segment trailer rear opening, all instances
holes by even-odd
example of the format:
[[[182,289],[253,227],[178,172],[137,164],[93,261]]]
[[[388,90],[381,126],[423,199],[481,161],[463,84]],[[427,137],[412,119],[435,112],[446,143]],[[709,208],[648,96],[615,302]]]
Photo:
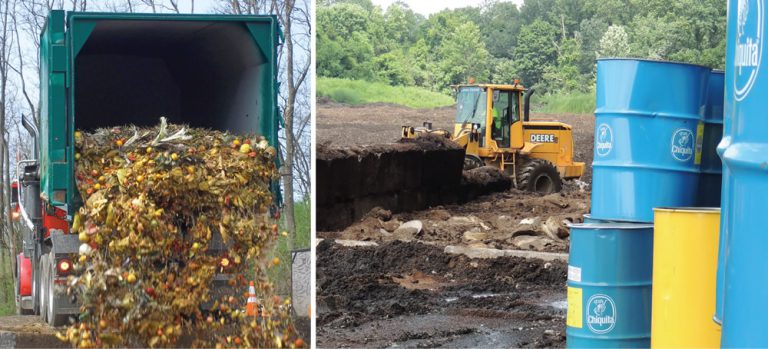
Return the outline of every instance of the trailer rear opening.
[[[98,20],[76,57],[74,64],[74,80],[75,128],[91,130],[101,127],[130,123],[140,126],[156,125],[160,116],[166,116],[169,122],[222,130],[236,130],[241,133],[258,132],[264,95],[262,91],[263,79],[273,79],[262,67],[265,57],[245,24],[239,22],[203,21],[133,20]]]

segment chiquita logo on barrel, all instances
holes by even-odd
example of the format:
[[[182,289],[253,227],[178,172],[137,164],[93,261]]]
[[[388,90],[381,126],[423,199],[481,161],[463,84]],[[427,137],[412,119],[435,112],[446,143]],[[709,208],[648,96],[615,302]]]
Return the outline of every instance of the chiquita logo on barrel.
[[[671,152],[672,155],[676,160],[684,162],[690,160],[694,153],[694,141],[695,139],[691,130],[687,129],[679,129],[674,132],[672,137]]]
[[[762,59],[764,7],[763,0],[738,0],[736,37],[734,65],[734,96],[737,101],[741,101],[748,95],[756,80]]]
[[[586,322],[588,327],[593,333],[600,334],[606,334],[613,330],[616,324],[616,319],[617,311],[615,303],[611,297],[603,294],[595,294],[588,299],[586,311]]]
[[[611,127],[606,124],[600,124],[597,131],[596,138],[596,143],[595,148],[598,156],[606,156],[611,152],[613,143],[613,133]]]

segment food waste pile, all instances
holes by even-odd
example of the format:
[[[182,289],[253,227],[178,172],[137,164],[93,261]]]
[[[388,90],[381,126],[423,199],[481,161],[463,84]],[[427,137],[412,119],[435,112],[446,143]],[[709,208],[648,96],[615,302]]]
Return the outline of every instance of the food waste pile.
[[[82,206],[74,216],[71,230],[79,236],[81,244],[74,275],[67,282],[68,292],[82,302],[81,315],[59,337],[79,347],[160,347],[183,345],[206,347],[301,347],[305,344],[292,327],[289,314],[290,301],[274,295],[272,285],[266,276],[266,269],[281,262],[277,260],[265,261],[264,257],[279,237],[277,223],[269,215],[272,204],[271,184],[277,177],[275,162],[276,150],[262,137],[244,136],[171,124],[162,119],[158,126],[150,128],[127,126],[75,132],[76,184],[82,198]],[[256,317],[245,313],[249,281],[254,281],[260,311]],[[213,287],[214,277],[222,281],[227,293]]]

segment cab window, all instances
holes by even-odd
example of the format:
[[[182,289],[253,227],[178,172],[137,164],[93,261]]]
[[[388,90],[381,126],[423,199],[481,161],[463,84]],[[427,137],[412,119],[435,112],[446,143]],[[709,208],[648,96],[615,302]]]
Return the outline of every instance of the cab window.
[[[481,126],[485,126],[486,116],[486,104],[485,88],[474,86],[467,86],[465,87],[460,87],[457,94],[457,106],[456,123],[465,124],[480,124]]]

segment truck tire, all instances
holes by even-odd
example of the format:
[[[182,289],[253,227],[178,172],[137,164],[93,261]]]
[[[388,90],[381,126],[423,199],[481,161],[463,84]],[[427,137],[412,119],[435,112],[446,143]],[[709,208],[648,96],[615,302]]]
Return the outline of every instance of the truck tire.
[[[562,181],[556,168],[548,161],[541,159],[529,159],[520,169],[517,176],[519,189],[542,194],[550,194],[555,192],[559,192],[562,188]]]
[[[36,259],[34,255],[31,257],[32,261],[32,294],[33,304],[32,315],[41,315],[41,302],[41,294],[40,296],[41,288],[41,268],[40,259]]]
[[[47,284],[48,276],[48,256],[47,254],[40,257],[39,264],[39,272],[40,276],[37,280],[39,281],[39,293],[38,291],[40,308],[39,309],[39,314],[41,318],[44,322],[47,322],[47,303],[48,297],[47,293],[49,289]]]
[[[50,326],[57,327],[67,324],[68,315],[60,315],[58,312],[59,305],[58,304],[58,297],[56,297],[55,286],[56,286],[54,278],[55,276],[55,259],[52,252],[44,257],[47,257],[48,263],[46,277],[46,281],[47,289],[45,293],[48,299],[44,303],[48,306],[43,310],[47,313],[45,317],[47,322]]]

